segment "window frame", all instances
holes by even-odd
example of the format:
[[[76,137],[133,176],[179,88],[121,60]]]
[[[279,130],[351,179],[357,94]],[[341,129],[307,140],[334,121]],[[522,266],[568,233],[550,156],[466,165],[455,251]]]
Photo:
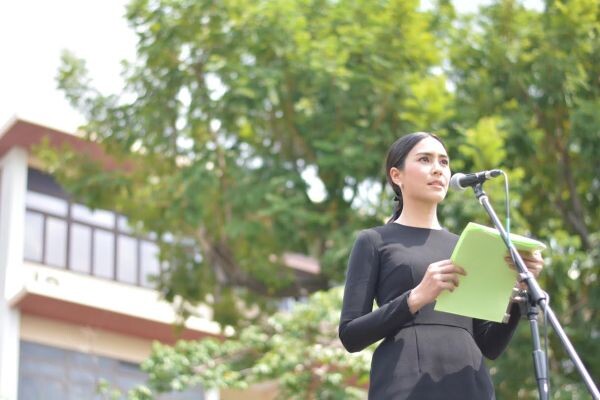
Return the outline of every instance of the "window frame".
[[[24,253],[24,259],[31,262],[41,263],[52,268],[64,269],[75,273],[89,275],[94,277],[147,288],[153,288],[149,281],[148,277],[142,278],[142,271],[152,269],[147,266],[142,267],[142,263],[145,258],[142,255],[142,242],[153,244],[158,247],[157,241],[152,239],[152,235],[135,235],[132,229],[123,223],[123,218],[127,219],[126,215],[110,210],[101,209],[114,215],[113,222],[111,227],[101,223],[95,224],[88,221],[74,218],[72,208],[78,205],[92,210],[84,204],[73,201],[51,176],[29,167],[28,176],[27,193],[32,192],[61,199],[67,202],[67,211],[66,216],[26,205],[26,214],[42,215],[41,250],[41,260],[31,259]],[[66,226],[65,241],[65,265],[61,266],[48,264],[46,246],[48,231],[47,226],[49,218],[57,219],[65,222]],[[90,228],[89,257],[89,271],[85,272],[81,269],[72,269],[71,239],[72,229],[74,224],[85,227]],[[111,236],[113,249],[111,264],[112,268],[110,277],[96,275],[95,255],[96,231],[108,232]],[[133,283],[127,280],[119,280],[119,237],[126,237],[131,239],[135,242],[134,253],[135,260],[134,273],[135,278]],[[166,264],[157,260],[159,274],[167,268]]]

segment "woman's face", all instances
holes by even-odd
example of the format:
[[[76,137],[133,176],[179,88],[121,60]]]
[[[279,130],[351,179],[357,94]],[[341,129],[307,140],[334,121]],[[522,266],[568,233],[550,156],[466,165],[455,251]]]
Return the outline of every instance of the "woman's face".
[[[442,201],[446,195],[451,173],[449,165],[449,158],[442,144],[434,138],[430,137],[426,137],[415,145],[406,157],[403,170],[392,168],[390,172],[393,181],[401,187],[403,199],[405,203],[411,200],[436,204]]]

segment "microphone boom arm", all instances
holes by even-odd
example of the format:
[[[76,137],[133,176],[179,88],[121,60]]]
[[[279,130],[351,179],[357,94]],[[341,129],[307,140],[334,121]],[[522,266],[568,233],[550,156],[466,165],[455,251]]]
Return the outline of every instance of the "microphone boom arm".
[[[540,345],[539,332],[537,324],[537,307],[539,306],[561,341],[573,363],[582,377],[589,391],[595,400],[600,400],[600,393],[594,382],[563,329],[547,301],[547,296],[540,287],[536,279],[528,270],[518,251],[510,241],[506,232],[491,205],[487,196],[482,187],[483,181],[473,186],[476,197],[490,217],[508,249],[519,273],[520,281],[524,281],[528,288],[527,302],[528,306],[528,317],[532,334],[533,346],[533,360],[538,386],[539,398],[543,400],[549,399],[549,394],[547,368],[545,355]]]

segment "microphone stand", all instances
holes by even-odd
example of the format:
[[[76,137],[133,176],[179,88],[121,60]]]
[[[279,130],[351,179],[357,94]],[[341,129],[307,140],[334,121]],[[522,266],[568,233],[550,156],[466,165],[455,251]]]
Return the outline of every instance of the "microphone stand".
[[[476,197],[490,217],[508,249],[519,273],[519,280],[525,282],[528,288],[527,295],[527,316],[530,322],[533,344],[533,361],[540,400],[549,400],[548,373],[548,368],[546,364],[546,356],[540,345],[539,331],[537,323],[538,307],[542,309],[546,318],[551,324],[585,383],[589,391],[595,400],[600,400],[600,393],[575,350],[547,301],[546,295],[542,290],[534,277],[528,270],[519,253],[512,243],[508,240],[508,236],[490,203],[488,197],[483,189],[483,181],[473,186]]]

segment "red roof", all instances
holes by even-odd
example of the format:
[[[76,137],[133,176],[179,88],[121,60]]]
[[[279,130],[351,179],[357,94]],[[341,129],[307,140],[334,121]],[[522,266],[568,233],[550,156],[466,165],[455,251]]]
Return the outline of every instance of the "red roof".
[[[103,164],[106,169],[114,169],[120,167],[119,163],[105,153],[101,145],[77,136],[51,128],[19,119],[14,119],[0,134],[0,158],[14,147],[20,147],[30,152],[33,147],[41,143],[44,139],[48,140],[49,144],[56,149],[61,149],[66,145],[78,153],[88,156],[91,160],[95,160]]]

